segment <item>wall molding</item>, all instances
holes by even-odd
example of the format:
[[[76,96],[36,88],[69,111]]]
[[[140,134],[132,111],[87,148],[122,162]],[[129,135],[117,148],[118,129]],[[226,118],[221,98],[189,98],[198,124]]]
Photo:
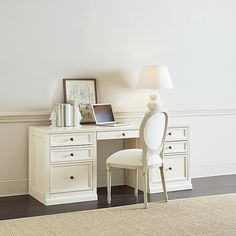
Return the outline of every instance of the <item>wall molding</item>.
[[[206,110],[169,110],[169,116],[172,117],[186,117],[205,116],[227,116],[231,115],[232,116],[236,116],[236,109],[208,109]],[[145,112],[116,112],[115,114],[118,119],[139,119],[143,117],[144,113]]]
[[[178,110],[174,111],[170,110],[169,112],[171,117],[186,117],[203,116],[221,116],[236,115],[236,109],[206,109],[204,110]]]
[[[48,122],[49,120],[50,115],[50,111],[21,111],[23,112],[17,111],[19,112],[0,112],[0,123],[11,123],[30,122]]]
[[[48,122],[49,120],[50,115],[50,111],[21,111],[23,112],[17,111],[19,112],[0,112],[0,123],[9,123],[30,122]],[[170,117],[185,117],[206,116],[235,116],[236,114],[236,109],[207,109],[205,110],[170,110],[169,113]],[[117,119],[140,119],[144,116],[144,112],[115,112],[115,115]]]

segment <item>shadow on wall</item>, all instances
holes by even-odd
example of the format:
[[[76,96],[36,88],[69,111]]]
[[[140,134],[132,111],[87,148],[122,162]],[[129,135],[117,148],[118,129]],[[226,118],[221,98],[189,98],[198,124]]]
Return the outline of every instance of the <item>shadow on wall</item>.
[[[114,100],[119,100],[122,96],[126,96],[130,94],[136,90],[136,85],[135,76],[129,71],[124,70],[120,70],[118,71],[113,71],[105,73],[101,73],[97,75],[97,84],[98,98],[99,102],[111,102]]]
[[[126,70],[121,70],[117,71],[113,71],[104,73],[97,74],[97,76],[98,82],[102,84],[103,85],[112,85],[113,87],[127,89],[127,88],[130,89],[135,88],[136,84],[136,83],[130,71]]]

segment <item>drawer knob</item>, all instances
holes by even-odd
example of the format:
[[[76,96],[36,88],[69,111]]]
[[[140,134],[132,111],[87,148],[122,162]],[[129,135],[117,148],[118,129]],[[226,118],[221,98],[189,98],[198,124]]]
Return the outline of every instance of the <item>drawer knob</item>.
[[[167,147],[170,149],[172,149],[172,146]]]
[[[171,131],[170,133],[169,131],[168,135],[172,135]]]
[[[70,156],[74,156],[73,152],[72,154],[71,152]]]
[[[74,139],[72,138],[70,138],[70,141],[74,141]]]
[[[172,167],[167,168],[170,170],[172,170]]]
[[[74,176],[70,176],[70,179],[74,179]]]
[[[122,136],[125,136],[125,133],[122,133]]]

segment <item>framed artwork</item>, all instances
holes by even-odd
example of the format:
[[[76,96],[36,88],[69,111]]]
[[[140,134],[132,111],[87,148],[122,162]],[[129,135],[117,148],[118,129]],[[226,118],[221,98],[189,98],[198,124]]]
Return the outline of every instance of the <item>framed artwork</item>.
[[[80,107],[80,110],[82,118],[81,123],[95,123],[94,118],[93,116],[91,104],[96,103],[98,103],[97,102],[96,79],[88,79],[84,78],[80,79],[63,79],[64,99],[65,103],[72,103],[73,100],[77,101]]]

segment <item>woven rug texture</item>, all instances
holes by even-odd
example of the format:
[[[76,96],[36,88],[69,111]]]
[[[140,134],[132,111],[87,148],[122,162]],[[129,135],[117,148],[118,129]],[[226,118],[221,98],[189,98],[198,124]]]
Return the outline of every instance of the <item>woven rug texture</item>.
[[[0,236],[58,236],[56,235],[69,236],[81,235],[86,236],[106,236],[120,235],[124,236],[129,235],[141,236],[142,235],[149,236],[153,235],[162,236],[185,236],[197,235],[206,236],[210,235],[219,236],[227,235],[232,236],[236,235],[236,194],[230,194],[228,195],[223,195],[188,199],[172,200],[167,203],[164,202],[150,203],[148,209],[144,209],[143,204],[132,205],[123,207],[109,208],[97,210],[68,213],[50,215],[0,221]]]

